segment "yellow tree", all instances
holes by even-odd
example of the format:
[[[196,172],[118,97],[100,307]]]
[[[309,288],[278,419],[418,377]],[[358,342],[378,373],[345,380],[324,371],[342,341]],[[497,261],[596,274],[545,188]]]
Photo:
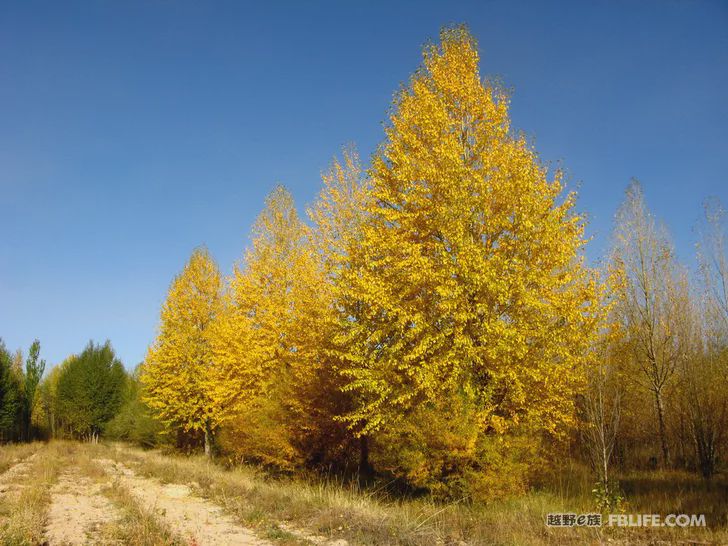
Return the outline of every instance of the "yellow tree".
[[[358,155],[353,147],[344,148],[341,159],[335,158],[329,169],[322,174],[323,187],[316,201],[307,211],[313,226],[311,241],[318,262],[320,309],[317,329],[321,333],[315,347],[314,370],[309,383],[301,385],[300,396],[307,418],[312,424],[306,447],[313,461],[328,465],[334,464],[345,465],[350,463],[358,442],[360,476],[368,473],[368,439],[364,434],[357,440],[341,418],[353,409],[352,393],[344,390],[345,378],[342,374],[342,363],[334,343],[340,322],[343,299],[340,280],[344,270],[351,266],[349,251],[360,235],[362,225],[366,218],[365,203],[369,196],[367,180]]]
[[[244,263],[236,268],[230,284],[230,308],[216,324],[213,341],[218,369],[208,377],[215,400],[222,404],[230,404],[224,442],[229,450],[241,456],[286,468],[299,461],[301,455],[296,448],[296,440],[308,424],[299,418],[302,411],[298,394],[300,385],[308,383],[313,370],[314,356],[321,332],[317,325],[320,308],[320,279],[309,239],[309,229],[297,214],[292,196],[280,185],[267,197],[265,210],[260,214],[254,226],[252,246],[247,251]]]
[[[692,443],[698,468],[706,479],[710,479],[714,474],[717,464],[724,456],[728,434],[728,392],[725,379],[728,375],[728,233],[726,221],[728,216],[720,201],[714,198],[705,202],[705,216],[700,231],[698,262],[701,274],[700,297],[690,301],[678,316],[682,330],[692,334],[685,344],[689,348],[680,352],[683,356],[678,368],[683,395],[681,404],[689,432],[686,444]]]
[[[635,376],[636,382],[653,397],[663,466],[669,465],[670,457],[665,414],[665,394],[674,378],[681,352],[678,324],[684,312],[682,308],[687,298],[685,294],[685,280],[681,278],[673,249],[666,232],[656,221],[647,208],[640,185],[635,181],[627,188],[626,197],[617,214],[612,253],[613,266],[624,278],[618,297],[618,312],[625,327],[632,352],[632,362],[637,372]]]
[[[453,407],[476,407],[471,426],[481,434],[500,434],[521,423],[528,423],[537,431],[557,434],[574,422],[574,393],[583,380],[582,366],[595,332],[596,281],[582,260],[584,220],[573,211],[575,195],[563,196],[560,172],[550,179],[527,140],[510,132],[507,96],[496,87],[482,82],[478,69],[479,57],[474,39],[464,28],[444,29],[440,44],[424,48],[424,63],[396,99],[384,143],[374,157],[370,172],[371,194],[360,239],[349,249],[351,266],[340,275],[346,309],[343,334],[337,340],[347,364],[348,388],[356,393],[360,404],[348,417],[360,434],[395,427],[399,417],[428,404],[434,407],[451,398]]]
[[[210,336],[211,326],[223,309],[221,276],[216,264],[206,249],[196,249],[183,270],[173,281],[161,312],[161,323],[157,338],[149,349],[141,370],[145,401],[166,425],[178,427],[185,431],[196,431],[204,433],[204,446],[206,455],[210,456],[212,436],[220,422],[221,412],[207,388],[206,378],[216,367],[212,353]]]
[[[328,279],[327,290],[338,290],[338,280],[343,269],[350,265],[348,250],[355,242],[365,217],[365,208],[369,193],[366,176],[358,154],[352,146],[343,150],[342,159],[335,158],[329,169],[322,174],[323,187],[316,202],[307,212],[314,226],[312,241],[320,262],[322,270]]]

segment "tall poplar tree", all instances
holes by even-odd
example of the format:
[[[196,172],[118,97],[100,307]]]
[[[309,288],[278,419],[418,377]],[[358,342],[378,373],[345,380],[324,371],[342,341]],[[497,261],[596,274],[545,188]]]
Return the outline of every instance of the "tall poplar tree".
[[[173,281],[161,313],[161,323],[157,338],[149,350],[141,369],[141,380],[145,389],[145,400],[163,422],[186,431],[195,431],[203,433],[205,453],[209,456],[211,452],[212,436],[219,423],[220,412],[206,387],[206,379],[216,365],[213,359],[210,341],[210,327],[222,311],[223,305],[221,275],[215,262],[206,249],[195,249],[183,271]]]
[[[37,389],[44,372],[46,363],[44,359],[39,360],[40,346],[40,342],[36,339],[31,345],[26,361],[25,372],[24,390],[25,392],[23,414],[25,435],[27,440],[31,439],[32,431],[32,421]]]
[[[358,464],[360,476],[366,476],[370,470],[368,456],[368,436],[363,434],[357,439],[341,417],[351,411],[356,403],[351,392],[345,391],[346,378],[342,373],[346,364],[338,354],[335,342],[344,305],[341,278],[345,270],[352,266],[348,249],[355,245],[366,217],[366,201],[370,196],[367,178],[356,150],[352,146],[344,149],[341,158],[336,158],[322,176],[323,187],[316,201],[307,212],[313,226],[311,240],[318,262],[320,305],[320,320],[317,326],[321,334],[316,346],[315,371],[310,382],[301,386],[301,394],[307,417],[314,425],[309,436],[308,455],[324,464],[351,465],[358,449],[359,457]]]
[[[226,414],[229,420],[225,436],[226,447],[244,457],[281,467],[288,467],[295,461],[299,462],[306,457],[296,447],[297,441],[310,425],[302,418],[303,410],[299,396],[299,386],[308,383],[314,370],[315,352],[322,331],[316,326],[320,312],[321,287],[309,238],[310,229],[298,216],[291,193],[280,185],[266,199],[266,206],[253,227],[252,245],[246,252],[244,263],[237,266],[230,284],[230,301],[228,310],[216,323],[214,339],[215,357],[219,366],[208,379],[216,401],[227,406]]]
[[[22,386],[19,378],[13,367],[13,357],[10,352],[6,349],[4,342],[0,338],[0,442],[11,441],[16,439],[18,428],[18,420],[22,413],[22,406],[23,402],[22,391]]]
[[[613,241],[612,257],[613,267],[623,275],[624,280],[619,296],[618,311],[627,330],[637,382],[653,399],[663,466],[670,465],[670,451],[665,414],[666,410],[665,398],[668,387],[674,378],[682,350],[680,343],[678,324],[683,313],[682,306],[686,298],[680,293],[685,291],[673,247],[665,230],[648,210],[641,187],[635,180],[627,189],[625,199],[617,213]]]
[[[344,310],[339,346],[347,363],[348,389],[356,393],[360,404],[347,417],[360,434],[394,429],[400,419],[425,406],[456,400],[450,407],[476,407],[467,429],[483,434],[501,434],[525,422],[535,431],[557,436],[574,423],[574,396],[583,379],[583,362],[595,333],[596,283],[582,256],[584,221],[574,210],[575,195],[563,193],[561,172],[550,177],[526,138],[511,132],[507,96],[496,86],[481,81],[477,45],[465,28],[444,29],[440,44],[425,47],[423,64],[396,98],[384,142],[374,156],[370,174],[371,192],[361,236],[349,250],[351,266],[341,272]]]

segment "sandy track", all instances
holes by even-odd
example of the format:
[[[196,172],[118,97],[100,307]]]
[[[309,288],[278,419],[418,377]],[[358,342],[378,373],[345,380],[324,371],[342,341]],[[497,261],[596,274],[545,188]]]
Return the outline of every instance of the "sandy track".
[[[96,460],[109,475],[116,479],[127,488],[135,499],[148,510],[152,511],[166,523],[171,529],[196,546],[270,546],[271,543],[260,539],[251,531],[239,525],[219,507],[204,499],[194,495],[188,486],[177,484],[162,484],[156,480],[139,476],[126,466],[108,459]]]
[[[46,537],[50,545],[108,544],[108,540],[102,536],[102,528],[116,519],[118,515],[109,500],[101,494],[102,484],[96,483],[87,477],[82,476],[75,468],[64,472],[51,490],[51,503],[48,513],[48,523],[46,529]]]

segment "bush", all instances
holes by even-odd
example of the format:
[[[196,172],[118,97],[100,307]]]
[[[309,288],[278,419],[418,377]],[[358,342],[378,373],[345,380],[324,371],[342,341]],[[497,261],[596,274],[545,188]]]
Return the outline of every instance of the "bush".
[[[146,448],[156,447],[162,442],[164,428],[162,424],[152,416],[150,409],[139,398],[135,393],[125,401],[119,412],[107,425],[104,431],[106,436],[111,439],[121,440],[137,444]]]

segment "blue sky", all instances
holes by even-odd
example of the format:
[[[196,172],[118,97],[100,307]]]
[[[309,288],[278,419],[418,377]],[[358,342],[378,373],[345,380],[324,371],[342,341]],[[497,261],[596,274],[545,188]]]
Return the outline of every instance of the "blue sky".
[[[0,335],[12,350],[40,337],[43,356],[53,365],[91,340],[110,339],[128,368],[140,362],[156,331],[159,309],[170,282],[196,245],[206,244],[227,273],[242,255],[251,224],[276,182],[289,186],[302,209],[319,190],[319,174],[344,144],[354,141],[366,158],[382,138],[382,126],[394,91],[419,64],[421,46],[446,24],[466,23],[480,42],[483,75],[498,76],[512,91],[513,126],[531,135],[544,161],[560,162],[580,194],[579,209],[589,214],[593,239],[587,255],[594,261],[606,247],[613,215],[632,176],[642,181],[650,208],[668,223],[681,257],[692,260],[693,228],[705,197],[718,196],[728,204],[728,3],[723,1],[427,2],[260,2],[134,1],[38,2],[0,2]]]

